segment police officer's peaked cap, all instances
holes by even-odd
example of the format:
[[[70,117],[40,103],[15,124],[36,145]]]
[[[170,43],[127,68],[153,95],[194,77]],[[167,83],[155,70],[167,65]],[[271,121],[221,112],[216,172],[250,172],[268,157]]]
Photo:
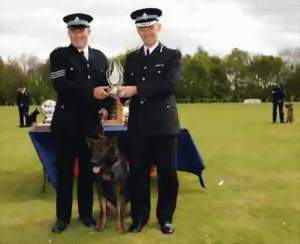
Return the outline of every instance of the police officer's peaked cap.
[[[73,13],[75,14],[71,14],[64,17],[63,20],[67,25],[69,27],[78,28],[89,27],[89,23],[93,20],[93,17],[87,14],[79,13]]]
[[[146,8],[142,9],[136,10],[135,11],[131,13],[130,17],[134,20],[137,27],[145,27],[150,26],[157,22],[158,22],[159,18],[162,14],[162,10],[161,10],[157,8]]]

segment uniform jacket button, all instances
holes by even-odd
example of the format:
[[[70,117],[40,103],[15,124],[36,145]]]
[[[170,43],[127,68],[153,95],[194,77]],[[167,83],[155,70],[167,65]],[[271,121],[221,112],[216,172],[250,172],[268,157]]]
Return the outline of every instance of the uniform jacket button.
[[[88,63],[87,65],[88,69],[90,66]]]
[[[167,106],[165,107],[169,109],[170,107],[170,105],[165,105]]]
[[[61,109],[64,109],[64,105],[61,105]]]
[[[147,68],[147,66],[144,66],[145,71]]]
[[[142,80],[145,81],[146,80],[145,77],[142,77]]]
[[[88,75],[88,79],[92,78],[90,77],[92,76]]]

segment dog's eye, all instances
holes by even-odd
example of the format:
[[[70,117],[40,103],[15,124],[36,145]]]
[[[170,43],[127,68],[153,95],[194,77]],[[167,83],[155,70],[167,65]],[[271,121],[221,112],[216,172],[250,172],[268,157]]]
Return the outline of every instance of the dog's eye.
[[[91,159],[90,161],[91,163],[96,165],[97,163],[98,165],[98,161],[95,159]]]

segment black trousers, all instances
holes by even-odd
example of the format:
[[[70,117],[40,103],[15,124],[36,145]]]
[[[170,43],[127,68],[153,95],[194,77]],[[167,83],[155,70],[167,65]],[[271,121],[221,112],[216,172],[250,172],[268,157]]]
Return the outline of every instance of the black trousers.
[[[149,218],[151,205],[150,200],[150,168],[153,163],[157,166],[158,182],[158,199],[156,211],[156,215],[160,223],[163,223],[167,221],[172,221],[173,216],[176,206],[178,190],[178,181],[176,168],[177,142],[177,137],[169,135],[151,136],[145,136],[131,135],[130,169],[130,179],[131,213],[132,221],[138,221],[147,222]]]
[[[277,119],[277,110],[279,110],[279,118],[281,123],[285,122],[284,121],[284,116],[283,105],[283,101],[279,101],[281,102],[273,102],[273,114],[272,112],[273,118],[273,122],[275,123]]]
[[[90,161],[91,154],[86,143],[85,137],[80,135],[70,135],[63,132],[59,133],[57,132],[52,133],[56,142],[58,178],[56,204],[56,215],[58,220],[69,222],[71,218],[72,207],[74,163],[76,158],[78,158],[79,173],[78,180],[77,189],[78,209],[80,217],[92,216],[93,202],[93,178],[92,169]]]
[[[22,106],[18,106],[19,116],[19,120],[20,126],[25,126],[27,122],[27,118],[29,110],[29,109],[28,105],[27,107]]]

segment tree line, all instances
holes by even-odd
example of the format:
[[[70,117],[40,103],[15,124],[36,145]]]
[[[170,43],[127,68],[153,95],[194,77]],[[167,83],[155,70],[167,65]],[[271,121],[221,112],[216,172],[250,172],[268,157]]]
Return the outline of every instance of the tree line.
[[[191,55],[188,54],[182,57],[182,70],[181,79],[176,93],[177,101],[182,102],[240,102],[248,98],[256,98],[266,102],[271,100],[271,91],[274,85],[280,83],[284,85],[286,96],[286,100],[293,101],[300,101],[300,62],[290,62],[284,59],[280,56],[276,56],[259,54],[252,54],[242,50],[235,48],[227,55],[222,57],[211,55],[200,47],[196,52]],[[16,93],[18,88],[23,84],[28,88],[31,96],[31,103],[38,104],[47,99],[55,99],[55,95],[49,74],[49,60],[42,62],[37,57],[24,54],[17,58],[5,60],[5,63],[0,56],[0,105],[13,105],[16,101]],[[125,62],[126,54],[122,54],[114,58],[120,60],[123,65]]]

